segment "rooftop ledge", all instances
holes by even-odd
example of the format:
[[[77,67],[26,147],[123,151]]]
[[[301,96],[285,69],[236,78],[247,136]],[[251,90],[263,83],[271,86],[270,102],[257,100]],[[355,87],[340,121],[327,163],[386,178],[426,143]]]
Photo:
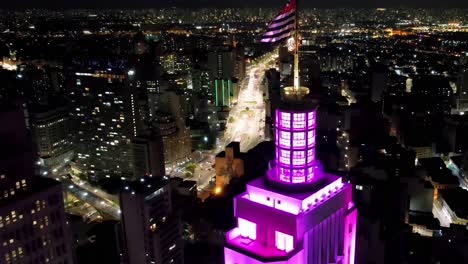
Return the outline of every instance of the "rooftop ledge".
[[[226,233],[227,248],[228,247],[240,252],[244,252],[245,254],[257,259],[264,261],[278,261],[285,260],[289,259],[297,253],[301,247],[297,247],[294,249],[288,252],[278,249],[274,247],[267,247],[255,240],[245,237],[241,237],[239,228],[235,228],[230,231]]]
[[[310,192],[294,193],[289,193],[274,189],[265,184],[264,178],[257,179],[251,182],[247,186],[247,191],[236,198],[237,199],[244,199],[295,215],[305,212],[314,208],[327,200],[344,189],[345,183],[342,182],[342,178],[334,175],[327,174],[325,183],[318,188],[314,188]]]

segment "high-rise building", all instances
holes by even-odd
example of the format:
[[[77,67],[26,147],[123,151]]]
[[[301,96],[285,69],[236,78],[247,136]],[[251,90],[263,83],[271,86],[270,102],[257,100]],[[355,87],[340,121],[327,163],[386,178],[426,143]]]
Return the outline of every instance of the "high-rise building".
[[[377,102],[381,100],[382,97],[382,93],[386,91],[387,84],[387,80],[388,78],[386,70],[383,66],[379,65],[376,67],[372,73],[371,82],[371,99],[373,102]]]
[[[214,82],[214,105],[218,107],[230,107],[233,100],[234,100],[233,96],[235,91],[237,91],[237,82],[234,82],[230,79],[215,79]]]
[[[184,264],[183,253],[182,229],[180,220],[178,216],[174,214],[171,199],[171,191],[169,181],[166,177],[145,176],[125,186],[120,195],[120,201],[122,216],[123,246],[123,263],[128,264]]]
[[[142,175],[152,175],[157,177],[161,177],[165,175],[164,156],[163,142],[162,137],[157,133],[152,132],[148,132],[147,134],[136,137],[132,142],[134,178],[138,178]]]
[[[160,107],[158,108],[161,112],[154,116],[153,124],[155,128],[159,129],[161,135],[163,139],[164,153],[164,158],[167,169],[179,163],[183,163],[189,159],[192,151],[192,144],[189,130],[185,123],[184,115],[184,110],[181,106],[182,96],[181,96],[173,91],[167,91],[162,93],[160,99]]]
[[[461,60],[459,74],[457,80],[457,91],[456,104],[456,108],[458,112],[463,112],[468,111],[468,55]]]
[[[228,116],[228,110],[231,105],[236,102],[239,92],[239,86],[244,79],[246,74],[246,64],[244,54],[244,49],[241,47],[237,47],[235,40],[234,42],[227,45],[213,46],[208,55],[207,67],[211,72],[212,83],[211,81],[212,92],[210,94],[212,103],[217,109],[218,118],[220,122],[216,124],[218,129],[223,129],[226,124]]]
[[[59,182],[46,178],[34,175],[34,153],[25,124],[24,111],[20,106],[1,102],[0,107],[0,169],[0,234],[2,246],[0,248],[0,263],[54,263],[69,264],[73,263],[73,252],[70,233],[65,216],[62,192],[62,186]]]
[[[230,46],[215,46],[208,54],[208,67],[211,71],[211,76],[215,78],[222,78],[224,79],[233,78],[235,74],[236,57],[236,53],[234,48]]]
[[[248,184],[245,192],[235,197],[234,204],[234,213],[237,220],[237,226],[226,234],[225,264],[252,264],[267,263],[298,264],[302,263],[313,264],[326,264],[333,263],[354,264],[357,211],[352,201],[352,185],[342,181],[341,177],[324,172],[315,157],[316,108],[312,102],[302,99],[302,94],[308,93],[308,89],[301,86],[299,91],[285,90],[284,100],[275,112],[276,158],[271,162],[265,178],[256,179]]]
[[[70,96],[73,105],[72,114],[76,132],[75,142],[77,159],[76,165],[91,179],[96,180],[103,177],[130,177],[133,173],[131,151],[131,140],[136,136],[141,127],[139,115],[139,110],[136,98],[136,88],[131,81],[135,72],[131,70],[127,71],[115,68],[102,71],[81,71],[77,70],[71,79]]]
[[[44,165],[49,171],[53,171],[65,166],[73,157],[74,153],[70,132],[71,123],[69,115],[69,108],[65,106],[59,106],[59,107],[35,109],[35,110],[31,112],[31,123],[33,138],[36,144],[39,156]]]
[[[162,138],[162,149],[164,156],[164,163],[166,167],[166,170],[170,170],[170,168],[179,164],[187,161],[190,157],[192,149],[190,134],[189,129],[180,123],[175,120],[170,114],[160,112],[155,115],[154,118],[153,124]]]

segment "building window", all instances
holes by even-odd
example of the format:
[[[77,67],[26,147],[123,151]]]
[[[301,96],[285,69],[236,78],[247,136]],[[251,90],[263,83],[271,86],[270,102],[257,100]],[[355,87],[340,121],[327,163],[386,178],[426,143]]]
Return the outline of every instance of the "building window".
[[[305,114],[303,113],[296,113],[294,114],[293,115],[293,128],[296,129],[305,129],[306,127],[306,121]]]
[[[293,154],[293,164],[295,167],[299,167],[304,166],[306,161],[305,160],[305,151],[294,151]]]
[[[292,114],[288,113],[281,112],[280,115],[280,127],[285,128],[290,128],[291,126],[291,115]]]
[[[291,139],[291,134],[290,132],[280,131],[280,136],[279,138],[280,146],[284,147],[288,147],[288,149],[291,145],[290,141]]]
[[[290,151],[286,150],[280,149],[280,155],[279,160],[281,164],[285,165],[290,166],[291,163],[290,158]]]
[[[288,252],[294,249],[294,240],[292,236],[278,231],[275,231],[275,244],[277,249]]]
[[[249,238],[253,240],[257,239],[256,238],[256,224],[242,218],[238,218],[238,228],[240,229],[240,233],[242,237]]]
[[[307,150],[307,163],[310,164],[314,163],[315,159],[314,153],[314,149],[311,149]]]
[[[301,170],[293,170],[293,174],[292,181],[294,183],[301,183],[305,182],[305,178],[304,169],[299,169]]]
[[[309,112],[308,115],[308,128],[311,128],[315,126],[315,112]]]
[[[315,132],[313,129],[312,131],[308,131],[307,138],[308,143],[308,147],[311,147],[315,145]]]
[[[305,147],[306,143],[305,138],[305,132],[296,132],[294,133],[293,134],[293,147]]]
[[[281,168],[280,167],[279,173],[280,171],[279,179],[280,177],[280,181],[286,182],[290,182],[290,171],[289,169]]]

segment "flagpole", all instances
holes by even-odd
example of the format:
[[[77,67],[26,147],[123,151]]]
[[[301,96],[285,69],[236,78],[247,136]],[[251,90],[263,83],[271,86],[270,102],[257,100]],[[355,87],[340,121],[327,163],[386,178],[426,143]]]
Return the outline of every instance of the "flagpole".
[[[298,93],[300,85],[299,78],[299,17],[298,0],[296,0],[295,3],[295,26],[294,41],[295,45],[294,58],[294,67],[293,71],[294,75],[294,85],[293,90],[294,88],[294,93]]]

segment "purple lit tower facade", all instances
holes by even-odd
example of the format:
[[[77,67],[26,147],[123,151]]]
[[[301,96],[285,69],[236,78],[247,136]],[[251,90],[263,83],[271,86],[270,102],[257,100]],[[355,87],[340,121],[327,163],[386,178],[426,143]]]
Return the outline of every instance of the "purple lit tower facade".
[[[357,212],[351,198],[352,186],[342,181],[341,177],[323,172],[319,163],[315,158],[316,108],[312,102],[298,98],[298,92],[291,96],[286,87],[282,104],[276,112],[275,129],[276,158],[271,163],[265,177],[257,179],[249,183],[245,192],[234,198],[234,213],[237,220],[237,227],[226,233],[225,264],[258,264],[262,263],[285,264],[353,264],[354,260]],[[302,94],[308,93],[308,88],[300,87]]]

